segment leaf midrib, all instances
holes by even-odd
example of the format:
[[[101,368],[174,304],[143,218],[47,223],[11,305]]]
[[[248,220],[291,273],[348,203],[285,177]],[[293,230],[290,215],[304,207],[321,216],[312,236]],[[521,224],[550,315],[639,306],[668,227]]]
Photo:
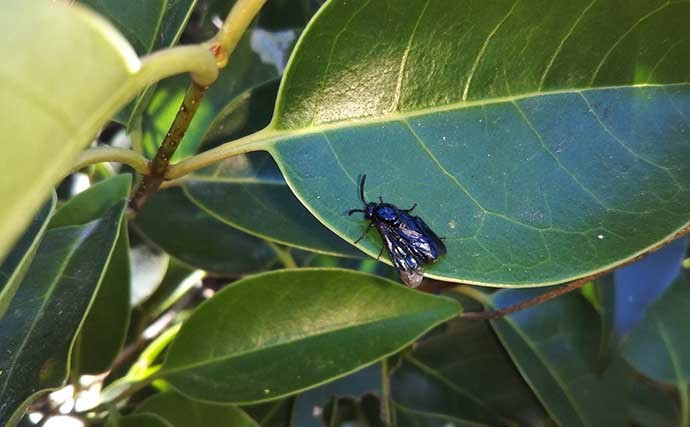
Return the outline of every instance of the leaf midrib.
[[[402,316],[386,316],[369,319],[365,322],[338,329],[327,329],[311,335],[288,341],[284,341],[261,347],[257,349],[250,349],[198,362],[176,367],[172,369],[165,369],[165,361],[163,368],[154,376],[159,376],[164,377],[173,373],[225,362],[253,353],[259,353],[276,348],[296,344],[317,337],[333,333],[370,326],[371,325],[389,320],[394,320],[396,319],[403,320],[410,317],[414,317],[428,313],[434,313],[434,310],[425,310]],[[444,319],[435,320],[434,325],[448,317],[444,315]]]
[[[356,118],[350,118],[312,125],[305,124],[301,126],[280,128],[280,117],[276,115],[266,129],[250,136],[261,134],[261,140],[265,141],[268,147],[274,139],[322,132],[363,125],[372,125],[405,120],[412,118],[431,114],[482,106],[520,101],[526,99],[556,95],[575,94],[581,94],[585,92],[615,90],[654,88],[667,88],[677,86],[690,86],[690,81],[661,84],[652,84],[646,83],[642,84],[584,87],[545,91],[530,92],[521,94],[501,97],[487,98],[479,100],[463,101],[414,110],[387,112],[383,114]],[[275,102],[279,103],[280,99]]]
[[[22,354],[24,349],[30,337],[39,320],[43,317],[41,314],[53,293],[58,283],[61,282],[62,275],[71,261],[75,253],[85,239],[98,227],[97,220],[91,223],[79,226],[72,226],[75,228],[83,228],[82,233],[75,237],[73,245],[69,247],[69,252],[65,257],[52,281],[43,297],[43,301],[36,312],[37,314],[28,329],[22,342],[15,353],[11,364],[5,377],[6,379],[0,390],[0,394],[4,394],[7,386],[10,380],[17,361]]]

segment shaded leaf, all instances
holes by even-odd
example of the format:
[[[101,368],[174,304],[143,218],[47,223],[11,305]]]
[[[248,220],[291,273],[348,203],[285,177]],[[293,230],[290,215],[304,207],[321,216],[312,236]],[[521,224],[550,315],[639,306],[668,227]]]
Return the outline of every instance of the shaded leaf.
[[[71,368],[77,375],[102,373],[108,370],[123,346],[126,337],[130,319],[130,275],[129,242],[126,222],[122,222],[120,232],[104,276],[90,309],[82,325],[72,350]]]
[[[623,350],[624,356],[634,368],[646,376],[660,382],[667,383],[685,391],[686,397],[690,386],[690,342],[687,338],[687,332],[690,327],[690,284],[683,275],[679,275],[668,292],[648,308],[646,318],[633,331],[625,342]],[[654,349],[654,357],[649,353]]]
[[[275,262],[275,252],[263,241],[224,224],[197,208],[179,188],[171,188],[157,193],[150,198],[135,220],[134,224],[138,230],[142,231],[153,243],[184,263],[211,272],[234,276],[263,270]]]
[[[174,392],[163,392],[150,397],[137,408],[137,413],[152,413],[164,419],[173,427],[200,427],[225,425],[235,427],[260,427],[243,410],[235,406],[205,403],[192,400]]]
[[[621,268],[597,281],[595,289],[602,318],[602,350],[604,359],[615,357],[621,343],[627,335],[645,316],[647,307],[664,294],[678,275],[688,247],[688,238],[676,240],[632,265]]]
[[[657,426],[678,426],[682,425],[680,419],[676,401],[676,396],[668,390],[651,384],[643,379],[638,378],[633,384],[631,389],[630,410],[631,417],[637,425],[652,427]]]
[[[427,419],[426,426],[443,425],[450,420],[461,423],[472,423],[492,425],[545,425],[548,417],[494,334],[487,322],[462,319],[454,319],[444,324],[444,329],[419,342],[412,353],[405,356],[401,366],[395,370],[391,380],[391,388],[396,406],[401,414],[416,414],[414,418]],[[463,306],[467,311],[478,304],[462,299]]]
[[[0,99],[0,132],[11,137],[13,143],[5,145],[0,163],[4,178],[0,181],[0,196],[3,202],[0,212],[0,260],[4,259],[7,252],[30,221],[34,213],[45,200],[54,184],[69,171],[70,164],[98,130],[136,91],[141,82],[131,78],[141,65],[131,47],[107,22],[76,5],[68,6],[63,2],[32,1],[29,8],[25,2],[8,2],[0,15],[0,26],[11,36],[0,47],[0,54],[4,59],[1,66],[3,95]]]
[[[10,418],[19,419],[33,395],[43,390],[57,387],[62,384],[67,375],[72,344],[105,272],[119,232],[126,201],[121,194],[114,193],[109,207],[104,203],[97,219],[89,219],[90,211],[81,216],[75,214],[79,211],[73,207],[87,204],[92,196],[95,202],[102,197],[101,187],[109,185],[108,181],[79,195],[65,205],[62,209],[71,215],[57,213],[54,217],[59,226],[53,227],[51,223],[39,246],[35,257],[5,315],[0,321],[0,348],[5,349],[0,354],[0,424],[5,425]],[[129,176],[119,176],[111,180],[125,188],[129,187]],[[69,223],[64,220],[69,216],[74,222]]]
[[[155,414],[136,414],[121,416],[115,413],[112,413],[107,422],[105,427],[174,427],[161,417]]]
[[[593,368],[598,347],[598,317],[593,308],[579,295],[570,293],[558,298],[512,314],[491,323],[499,338],[521,373],[549,414],[560,426],[613,426],[626,425],[627,372],[620,362],[613,364],[601,375]],[[491,295],[491,302],[497,308],[508,306],[538,295],[540,291],[535,289],[517,290],[503,290]]]
[[[246,412],[262,427],[291,427],[295,424],[292,422],[293,418],[294,406],[295,398],[290,397],[284,399],[256,405],[241,407]]]
[[[252,139],[253,147],[270,150],[295,194],[322,223],[349,241],[355,240],[367,226],[360,218],[344,216],[343,211],[359,206],[356,176],[368,173],[367,200],[383,199],[402,207],[418,203],[417,212],[447,242],[448,254],[442,261],[428,267],[429,276],[464,282],[497,285],[543,285],[559,283],[606,269],[647,250],[690,222],[690,168],[685,160],[690,157],[688,138],[690,107],[690,45],[685,23],[690,19],[690,5],[685,2],[626,2],[623,16],[619,2],[507,1],[429,2],[425,0],[398,0],[391,2],[351,2],[340,0],[327,3],[305,31],[286,70],[271,127]],[[372,237],[360,244],[370,256],[377,256],[381,241]]]
[[[27,228],[0,266],[0,319],[2,318],[26,272],[32,261],[49,220],[56,204],[56,198],[53,194],[50,198],[36,214]]]
[[[407,345],[428,329],[458,313],[461,307],[455,301],[422,294],[377,277],[345,270],[302,269],[272,272],[243,279],[229,286],[198,308],[185,323],[172,345],[159,375],[184,394],[197,399],[221,402],[256,402],[274,399],[336,379],[397,351]],[[372,301],[383,301],[387,303],[372,305]]]
[[[342,397],[359,398],[367,394],[382,395],[382,364],[378,363],[371,366],[315,388],[306,391],[297,396],[294,406],[293,425],[301,427],[322,427],[324,423],[324,416],[327,408],[334,398]]]

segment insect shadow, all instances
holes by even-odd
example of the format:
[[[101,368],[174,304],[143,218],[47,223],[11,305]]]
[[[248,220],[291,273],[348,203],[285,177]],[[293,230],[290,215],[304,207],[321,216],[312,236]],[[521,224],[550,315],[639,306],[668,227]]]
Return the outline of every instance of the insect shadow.
[[[364,213],[364,218],[371,222],[362,235],[353,243],[356,244],[364,238],[373,227],[377,228],[383,240],[384,244],[379,255],[379,259],[385,247],[394,266],[398,271],[402,280],[407,286],[416,287],[420,285],[423,279],[424,265],[437,261],[442,255],[446,254],[446,247],[441,238],[437,236],[421,218],[410,214],[416,208],[416,203],[408,209],[401,209],[391,203],[385,203],[380,196],[378,202],[367,202],[364,196],[364,188],[366,180],[366,173],[360,177],[359,195],[364,207],[363,209],[352,209],[347,212],[349,216],[357,212]]]

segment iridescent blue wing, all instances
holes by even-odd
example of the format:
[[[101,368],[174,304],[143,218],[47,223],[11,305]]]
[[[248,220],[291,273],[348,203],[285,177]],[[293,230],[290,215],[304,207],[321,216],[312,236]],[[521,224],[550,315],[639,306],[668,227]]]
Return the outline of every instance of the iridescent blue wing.
[[[383,223],[377,223],[376,225],[384,242],[384,245],[394,266],[398,271],[403,282],[410,287],[416,287],[421,284],[423,277],[423,261],[420,259],[415,250],[410,244],[408,240],[401,237],[398,232],[399,228]]]
[[[422,259],[425,263],[432,263],[446,253],[446,248],[443,242],[428,226],[419,216],[413,216],[401,211],[399,215],[400,221],[400,225],[397,230],[400,237],[407,242],[417,256]]]

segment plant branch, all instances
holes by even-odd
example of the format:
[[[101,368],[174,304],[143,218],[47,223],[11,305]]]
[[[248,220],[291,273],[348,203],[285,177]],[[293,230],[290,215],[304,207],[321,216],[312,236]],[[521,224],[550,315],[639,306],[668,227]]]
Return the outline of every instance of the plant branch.
[[[586,284],[599,278],[609,273],[614,270],[633,263],[660,249],[671,241],[690,234],[690,226],[686,226],[664,241],[646,252],[635,257],[612,268],[578,279],[558,288],[517,304],[511,305],[498,310],[474,312],[463,312],[458,317],[468,319],[493,320],[501,318],[514,312],[528,308],[555,298],[559,296],[580,288]],[[476,300],[486,305],[486,298],[482,297],[481,299]]]
[[[136,212],[141,208],[150,195],[157,191],[166,177],[171,159],[184,136],[208,87],[217,79],[219,68],[225,67],[239,40],[266,0],[239,0],[236,1],[215,38],[208,44],[183,47],[162,51],[152,55],[148,61],[142,61],[142,71],[148,66],[170,67],[172,62],[178,61],[175,55],[171,56],[169,50],[175,50],[184,53],[186,48],[196,55],[202,49],[205,53],[204,61],[192,73],[192,82],[187,91],[181,106],[165,138],[151,163],[149,174],[145,175],[142,181],[130,202],[130,207]]]
[[[197,82],[193,81],[188,88],[182,103],[170,128],[150,165],[149,174],[145,175],[134,196],[130,202],[130,206],[137,212],[148,198],[152,194],[157,191],[163,181],[171,159],[184,136],[189,126],[208,87],[199,85]]]
[[[149,169],[149,161],[140,154],[132,150],[112,147],[107,147],[98,147],[90,148],[82,152],[72,168],[72,173],[92,164],[107,162],[116,162],[126,164],[130,166],[136,171],[143,174],[148,173]]]

